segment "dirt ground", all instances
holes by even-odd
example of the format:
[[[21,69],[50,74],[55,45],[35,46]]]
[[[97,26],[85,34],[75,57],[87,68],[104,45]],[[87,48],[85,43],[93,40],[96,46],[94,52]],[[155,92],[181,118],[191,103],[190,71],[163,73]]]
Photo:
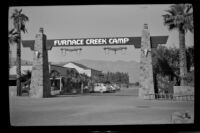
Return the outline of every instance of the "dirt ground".
[[[184,101],[154,100],[144,100],[137,97],[138,88],[124,88],[119,92],[114,93],[98,94],[72,95],[68,95],[50,98],[41,98],[37,99],[26,97],[22,97],[10,96],[10,119],[11,125],[16,126],[56,125],[109,125],[150,124],[164,124],[171,123],[171,116],[173,112],[180,111],[188,111],[194,114],[194,101]]]

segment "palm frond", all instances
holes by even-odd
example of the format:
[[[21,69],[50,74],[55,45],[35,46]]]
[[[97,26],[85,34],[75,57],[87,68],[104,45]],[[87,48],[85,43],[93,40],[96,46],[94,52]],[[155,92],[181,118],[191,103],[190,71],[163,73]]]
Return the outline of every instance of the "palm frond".
[[[186,31],[188,31],[188,30],[193,33],[193,28],[194,30],[193,24],[191,24],[187,23],[183,25],[183,29]]]
[[[171,15],[174,16],[175,14],[174,10],[172,9],[168,10],[170,9],[166,10],[165,11],[170,14],[167,15]]]
[[[186,9],[185,13],[190,13],[190,11],[191,11],[193,7],[192,8],[192,4],[186,4]]]
[[[25,33],[26,31],[27,33],[27,30],[25,26],[25,24],[28,20],[29,22],[29,19],[26,15],[22,13],[22,9],[19,10],[15,9],[13,15],[12,13],[11,19],[13,19],[13,24],[15,28],[16,29],[20,30],[17,32],[21,31]]]
[[[21,8],[19,11],[19,14],[21,14],[22,10]]]
[[[184,18],[184,23],[187,24],[191,24],[192,27],[193,25],[193,16],[188,16]]]
[[[185,4],[175,4],[177,5],[172,5],[173,10],[176,11],[176,14],[184,14],[185,6]]]
[[[14,13],[19,13],[19,10],[18,9],[14,9]]]
[[[176,4],[169,7],[171,8],[169,10],[165,10],[167,14],[163,15],[162,15],[164,19],[164,25],[168,26],[169,31],[170,30],[178,28],[179,29],[184,29],[185,31],[189,30],[192,31],[193,27],[193,13],[189,11],[192,9],[192,5],[186,4]]]
[[[21,14],[20,16],[23,22],[25,22],[29,21],[29,19],[25,14]]]
[[[8,38],[9,44],[18,43],[20,38],[19,39],[19,35],[16,33],[12,34],[9,34]]]
[[[11,29],[9,32],[9,35],[14,33],[15,29]]]
[[[172,24],[171,24],[167,26],[169,27],[168,28],[170,31],[178,28],[176,25]]]
[[[26,29],[24,24],[22,24],[21,27],[21,31],[23,31],[23,33],[27,32],[27,29]]]

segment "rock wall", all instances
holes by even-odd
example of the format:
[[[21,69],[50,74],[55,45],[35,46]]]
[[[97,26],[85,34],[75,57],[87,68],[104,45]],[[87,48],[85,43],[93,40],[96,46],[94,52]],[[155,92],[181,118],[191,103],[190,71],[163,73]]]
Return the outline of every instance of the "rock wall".
[[[151,49],[150,38],[150,33],[148,29],[148,25],[146,24],[144,24],[144,28],[142,32],[141,45],[141,52],[140,69],[140,80],[139,97],[141,98],[145,98],[145,94],[154,94],[154,87],[153,76],[152,59]]]
[[[17,96],[17,87],[15,86],[9,86],[9,96],[14,97],[12,96]]]
[[[40,29],[40,31],[36,36],[34,47],[33,65],[32,69],[32,73],[30,89],[30,97],[40,98],[45,97],[49,97],[50,95],[50,83],[49,74],[48,59],[48,55],[46,47],[46,35],[43,34],[43,29]]]

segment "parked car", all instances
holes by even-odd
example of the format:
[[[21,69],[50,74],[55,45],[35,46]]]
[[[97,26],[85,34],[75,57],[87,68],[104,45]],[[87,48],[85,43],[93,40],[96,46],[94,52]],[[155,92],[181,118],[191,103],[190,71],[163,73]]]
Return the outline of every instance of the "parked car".
[[[109,84],[107,86],[108,92],[116,92],[116,89],[113,85]]]
[[[30,88],[30,84],[31,80],[30,79],[22,83],[21,84],[21,88],[22,86],[21,92],[22,94],[25,93],[29,94]]]
[[[101,93],[109,91],[108,90],[106,86],[102,83],[96,83],[94,86],[94,92],[100,92]]]
[[[115,91],[119,91],[120,89],[120,87],[116,84],[111,85],[117,90]]]
[[[30,89],[30,86],[28,85],[24,85],[23,87],[22,85],[22,89],[21,92],[24,93],[29,93]]]
[[[85,86],[83,89],[83,93],[89,93],[90,91],[90,90],[89,86]]]
[[[60,94],[60,90],[56,87],[51,86],[51,95],[55,95]]]

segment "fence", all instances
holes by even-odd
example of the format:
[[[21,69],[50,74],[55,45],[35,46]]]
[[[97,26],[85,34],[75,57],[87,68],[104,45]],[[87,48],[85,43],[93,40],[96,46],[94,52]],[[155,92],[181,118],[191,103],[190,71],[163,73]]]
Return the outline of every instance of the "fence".
[[[146,94],[145,97],[146,95],[146,99],[151,100],[173,100],[188,101],[193,101],[194,99],[194,95],[188,95],[190,94],[186,95],[182,95],[170,94]]]

